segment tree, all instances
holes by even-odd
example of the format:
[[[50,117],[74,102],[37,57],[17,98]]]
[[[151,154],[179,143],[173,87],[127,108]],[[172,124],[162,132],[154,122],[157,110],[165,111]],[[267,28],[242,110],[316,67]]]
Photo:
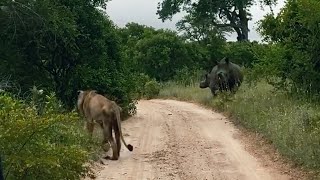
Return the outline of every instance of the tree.
[[[320,91],[320,58],[319,54],[320,50],[320,32],[319,28],[320,20],[320,12],[319,14],[320,4],[318,0],[288,0],[286,5],[276,17],[271,14],[266,16],[262,21],[259,28],[265,39],[277,45],[281,52],[278,52],[279,56],[278,57],[272,56],[271,57],[275,62],[271,64],[266,62],[261,63],[270,64],[272,69],[277,69],[277,75],[281,77],[285,83],[288,79],[292,82],[294,91],[300,93],[306,93],[310,95],[318,94]]]
[[[148,38],[141,39],[137,44],[137,56],[135,57],[141,70],[151,77],[156,79],[160,81],[164,81],[168,80],[174,76],[176,70],[185,66],[189,66],[194,65],[190,56],[188,56],[188,51],[184,42],[175,32],[168,31],[164,31],[160,30],[158,33]]]
[[[145,38],[149,38],[156,34],[157,32],[154,28],[145,26],[146,25],[139,25],[141,24],[131,22],[126,24],[125,27],[121,28],[118,30],[118,34],[120,38],[121,44],[121,49],[122,55],[124,59],[125,65],[128,69],[130,72],[134,72],[138,71],[139,67],[136,61],[136,56],[138,52],[137,51],[136,46],[139,41]]]
[[[237,39],[239,41],[248,41],[248,34],[249,30],[248,25],[248,21],[250,20],[251,16],[248,9],[257,1],[269,6],[274,5],[277,0],[200,0],[193,2],[190,0],[164,0],[158,4],[158,9],[157,13],[162,20],[171,19],[173,15],[181,11],[181,10],[185,10],[188,14],[185,18],[186,19],[190,18],[190,16],[200,22],[204,21],[213,26],[224,31],[227,31],[231,29],[236,32],[238,36]]]
[[[211,42],[221,41],[225,41],[224,34],[224,32],[220,29],[218,29],[209,22],[209,20],[205,19],[199,19],[193,14],[188,14],[181,20],[176,24],[178,31],[183,32],[183,37],[190,41],[195,41],[205,45]]]
[[[16,83],[20,85],[23,93],[29,90],[32,85],[40,85],[48,91],[55,91],[57,95],[68,107],[73,108],[77,94],[77,90],[90,88],[109,95],[125,106],[131,102],[130,95],[130,81],[124,68],[124,63],[121,56],[119,39],[115,28],[112,22],[107,16],[97,9],[98,6],[105,6],[106,0],[47,0],[37,1],[29,0],[21,1],[3,1],[0,7],[1,28],[0,31],[0,46],[0,63],[1,73],[12,76]]]

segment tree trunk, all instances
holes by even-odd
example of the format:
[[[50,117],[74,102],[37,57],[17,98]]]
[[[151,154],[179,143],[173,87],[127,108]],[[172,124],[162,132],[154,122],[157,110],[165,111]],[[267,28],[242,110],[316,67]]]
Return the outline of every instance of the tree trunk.
[[[237,34],[237,41],[248,41],[248,31],[249,33],[248,24],[248,20],[246,11],[243,7],[245,6],[241,5],[240,6],[235,8],[239,10],[239,12],[238,14],[235,10],[231,12],[231,11],[226,8],[223,8],[222,11],[226,17],[230,22],[231,23],[226,26],[232,27],[236,32]],[[222,24],[222,27],[225,27],[226,25],[227,24]]]
[[[241,7],[239,7],[239,12],[238,16],[240,20],[240,27],[241,25],[240,31],[241,33],[239,34],[238,32],[238,35],[237,40],[240,41],[248,41],[248,34],[249,30],[248,25],[248,20],[247,13],[243,6]]]
[[[242,29],[238,27],[234,27],[235,32],[236,30],[237,36],[237,41],[243,41],[244,40],[244,36],[242,32]]]

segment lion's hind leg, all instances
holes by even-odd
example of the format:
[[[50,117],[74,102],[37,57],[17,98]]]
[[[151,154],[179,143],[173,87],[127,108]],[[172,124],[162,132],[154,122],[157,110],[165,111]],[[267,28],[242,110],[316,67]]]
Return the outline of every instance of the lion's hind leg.
[[[113,155],[111,158],[108,156],[107,155],[106,159],[117,160],[118,160],[119,156],[118,155],[117,149],[117,145],[115,144],[114,139],[112,135],[112,127],[110,123],[104,123],[103,130],[104,139],[103,144],[109,142],[111,146]]]
[[[92,120],[89,122],[88,120],[86,123],[86,128],[89,133],[90,138],[92,138],[94,128],[94,124]]]
[[[117,146],[117,150],[118,158],[120,156],[121,142],[120,135],[120,131],[118,126],[116,124],[114,128],[116,142]]]

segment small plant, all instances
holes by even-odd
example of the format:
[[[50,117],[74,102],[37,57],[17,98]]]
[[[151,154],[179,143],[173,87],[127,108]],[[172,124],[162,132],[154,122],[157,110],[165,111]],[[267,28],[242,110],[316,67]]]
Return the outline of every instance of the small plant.
[[[145,89],[144,88],[146,87],[144,87],[147,82],[151,81],[151,78],[147,75],[143,73],[140,73],[135,75],[135,88],[136,88],[134,92],[136,93],[135,97],[138,99],[142,97],[144,94]]]
[[[156,80],[153,80],[146,82],[144,86],[144,95],[147,99],[151,99],[159,95],[160,89],[160,85]]]
[[[42,114],[45,106],[45,95],[43,90],[42,89],[38,90],[39,89],[35,86],[34,86],[30,89],[31,95],[31,100],[30,104],[32,108],[33,107],[36,110],[38,114]]]

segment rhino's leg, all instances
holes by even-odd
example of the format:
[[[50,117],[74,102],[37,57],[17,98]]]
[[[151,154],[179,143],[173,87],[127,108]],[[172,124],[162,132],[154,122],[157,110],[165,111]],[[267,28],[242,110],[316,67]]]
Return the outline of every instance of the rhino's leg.
[[[229,92],[230,91],[232,94],[233,92],[235,87],[236,86],[229,84],[227,88]]]
[[[237,83],[232,87],[231,91],[234,95],[236,92],[237,91],[238,91],[240,85],[241,84]]]
[[[216,91],[215,93],[216,90],[212,88],[210,88],[211,92],[213,96],[216,96]]]
[[[209,84],[209,88],[213,96],[216,96],[216,91],[217,89],[215,87],[215,83],[212,79]]]

